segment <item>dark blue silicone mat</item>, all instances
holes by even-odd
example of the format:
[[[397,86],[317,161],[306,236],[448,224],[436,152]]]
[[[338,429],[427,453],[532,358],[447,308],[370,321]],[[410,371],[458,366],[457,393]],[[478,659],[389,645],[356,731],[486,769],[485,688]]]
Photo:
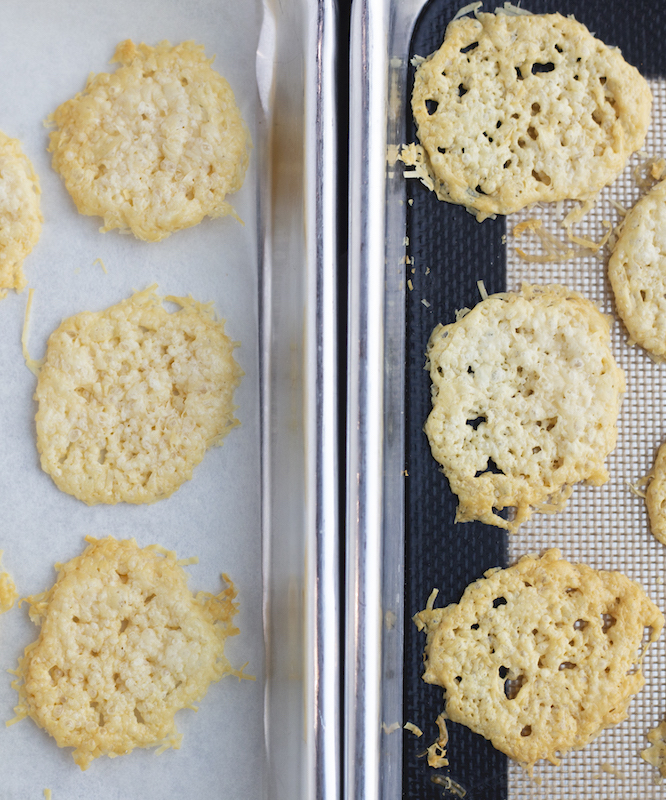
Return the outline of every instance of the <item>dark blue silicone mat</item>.
[[[477,281],[482,280],[488,293],[506,290],[505,223],[503,217],[479,223],[463,208],[441,202],[415,179],[407,183],[409,203],[406,207],[408,255],[414,261],[406,267],[405,281],[411,280],[413,288],[406,292],[405,468],[407,472],[405,503],[405,650],[403,719],[421,726],[425,735],[418,739],[408,732],[404,734],[403,767],[403,797],[410,800],[461,796],[445,786],[441,778],[448,777],[466,791],[465,800],[501,800],[508,796],[506,758],[482,737],[457,724],[449,723],[448,767],[432,770],[421,753],[437,736],[435,720],[444,707],[442,689],[422,683],[424,634],[417,631],[410,618],[424,606],[432,588],[439,588],[438,606],[458,601],[466,586],[493,566],[507,566],[508,540],[505,531],[478,523],[453,524],[457,502],[431,453],[422,427],[431,408],[429,374],[424,370],[426,342],[436,324],[454,321],[456,309],[473,306],[480,299]],[[666,74],[666,2],[615,2],[608,0],[549,3],[537,0],[524,5],[532,12],[572,14],[606,44],[619,46],[626,60],[638,68],[647,79]],[[440,46],[448,23],[463,3],[449,0],[435,0],[427,5],[416,23],[409,56],[430,54]],[[407,141],[417,141],[407,96]],[[492,11],[496,5],[486,3],[483,10]],[[414,68],[410,68],[410,92]]]

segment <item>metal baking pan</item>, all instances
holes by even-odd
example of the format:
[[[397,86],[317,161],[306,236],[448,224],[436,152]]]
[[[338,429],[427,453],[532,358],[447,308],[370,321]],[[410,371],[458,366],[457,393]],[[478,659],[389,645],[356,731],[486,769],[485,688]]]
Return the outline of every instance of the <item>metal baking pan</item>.
[[[647,685],[632,702],[628,719],[579,752],[567,754],[559,768],[538,764],[533,779],[477,735],[449,722],[449,767],[433,770],[419,756],[437,737],[435,719],[443,708],[442,689],[422,683],[424,637],[410,621],[436,586],[440,591],[438,605],[458,601],[466,585],[491,567],[507,565],[523,554],[559,546],[565,558],[605,569],[618,569],[641,583],[654,601],[664,610],[664,549],[649,533],[643,500],[627,488],[650,471],[656,449],[664,439],[662,405],[666,396],[665,373],[638,348],[628,347],[626,330],[616,321],[612,334],[613,353],[628,377],[616,449],[607,462],[611,478],[604,487],[577,487],[563,514],[535,516],[514,535],[476,523],[453,524],[456,502],[430,451],[422,428],[431,406],[429,377],[424,369],[427,339],[436,324],[453,321],[456,310],[478,303],[480,279],[489,293],[518,288],[522,279],[534,283],[563,283],[593,299],[605,313],[615,313],[605,273],[606,254],[547,264],[527,263],[518,257],[511,232],[515,223],[536,215],[557,234],[559,210],[545,206],[478,224],[464,209],[440,202],[416,180],[406,180],[395,150],[416,137],[410,111],[414,55],[427,56],[441,45],[447,24],[463,4],[442,0],[359,0],[352,8],[350,75],[349,317],[345,709],[344,787],[348,798],[500,798],[654,798],[663,796],[656,771],[639,757],[648,744],[646,734],[664,718],[666,707],[663,685],[666,646],[662,637],[643,662]],[[666,66],[662,57],[666,18],[662,5],[646,7],[624,2],[536,2],[525,4],[530,11],[572,14],[609,45],[616,45],[650,82],[655,103],[644,154],[637,154],[583,223],[578,234],[600,240],[605,220],[618,224],[617,202],[628,209],[641,193],[634,176],[646,159],[664,156],[664,81]],[[402,726],[410,721],[425,731],[419,740]]]
[[[45,3],[3,2],[1,130],[20,139],[41,180],[43,235],[24,266],[29,287],[35,288],[29,337],[30,355],[41,358],[48,336],[62,318],[86,309],[103,309],[155,281],[163,293],[212,301],[230,336],[241,343],[236,355],[246,374],[235,397],[241,426],[197,466],[194,476],[170,498],[148,506],[87,506],[60,492],[40,468],[34,440],[34,377],[22,361],[21,334],[27,295],[10,292],[0,305],[3,424],[0,429],[3,565],[13,576],[21,597],[45,590],[55,579],[54,565],[82,552],[85,534],[135,537],[141,546],[156,542],[184,556],[199,556],[199,564],[189,567],[191,588],[220,591],[220,573],[227,572],[238,588],[240,634],[227,642],[229,659],[257,678],[255,682],[224,679],[211,687],[198,712],[181,711],[176,720],[184,736],[181,748],[160,754],[141,749],[119,759],[97,759],[84,774],[30,719],[0,730],[3,771],[1,800],[42,797],[47,788],[55,797],[337,798],[340,786],[338,521],[336,379],[336,177],[335,100],[337,11],[332,0],[226,2],[222,0],[115,2],[82,1]],[[99,230],[100,220],[78,215],[59,177],[51,170],[45,119],[59,104],[83,88],[88,73],[106,71],[117,42],[127,38],[147,42],[196,40],[231,84],[254,141],[246,184],[231,200],[244,225],[231,218],[207,220],[156,245]],[[37,633],[23,605],[0,617],[0,705],[4,720],[10,720],[17,699],[8,672]]]

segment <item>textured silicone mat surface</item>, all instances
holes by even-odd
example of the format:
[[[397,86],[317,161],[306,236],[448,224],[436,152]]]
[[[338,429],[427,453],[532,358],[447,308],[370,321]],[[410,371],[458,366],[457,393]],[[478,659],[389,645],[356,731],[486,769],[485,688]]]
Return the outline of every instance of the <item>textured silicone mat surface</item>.
[[[608,313],[615,313],[606,274],[608,249],[571,260],[547,263],[527,262],[517,254],[513,230],[518,222],[537,217],[548,231],[565,242],[561,220],[572,205],[532,207],[508,218],[478,222],[462,208],[439,202],[417,181],[408,182],[406,294],[406,496],[404,720],[416,723],[425,731],[421,739],[406,733],[403,760],[403,797],[408,798],[460,797],[459,785],[467,798],[564,799],[666,797],[666,788],[655,784],[656,771],[638,755],[647,746],[646,733],[666,716],[666,639],[662,636],[643,662],[647,685],[631,704],[629,719],[581,751],[566,755],[560,768],[538,765],[533,778],[493,749],[483,738],[449,722],[449,767],[433,771],[419,755],[438,735],[434,720],[443,708],[441,689],[421,682],[424,636],[416,631],[410,617],[423,606],[433,586],[440,589],[437,605],[458,601],[466,585],[492,566],[511,564],[525,553],[558,546],[568,560],[585,562],[596,568],[618,569],[641,583],[660,608],[666,609],[664,578],[666,549],[650,535],[643,500],[628,488],[649,472],[658,446],[666,437],[666,422],[661,411],[666,400],[666,366],[653,363],[640,348],[626,346],[626,331],[618,320],[613,327],[613,351],[627,378],[627,389],[620,417],[618,446],[607,462],[612,479],[602,488],[577,487],[564,514],[536,515],[513,536],[477,523],[453,524],[456,501],[430,452],[422,427],[431,406],[424,351],[429,336],[436,323],[453,321],[456,310],[479,302],[478,280],[483,280],[488,293],[518,288],[523,279],[532,283],[561,282],[583,293]],[[625,58],[649,78],[654,98],[653,115],[644,154],[637,154],[614,185],[603,191],[597,205],[573,231],[578,235],[598,242],[608,229],[603,223],[618,224],[622,216],[617,204],[628,209],[642,193],[634,173],[649,158],[666,157],[666,83],[659,78],[666,75],[666,3],[582,2],[526,3],[532,12],[572,14],[607,44],[619,46]],[[447,25],[462,3],[434,2],[425,8],[415,28],[410,55],[428,55],[440,45]],[[538,240],[523,235],[518,244],[529,255],[543,255]],[[409,141],[415,134],[406,97]],[[433,783],[433,776],[450,777],[456,784]]]

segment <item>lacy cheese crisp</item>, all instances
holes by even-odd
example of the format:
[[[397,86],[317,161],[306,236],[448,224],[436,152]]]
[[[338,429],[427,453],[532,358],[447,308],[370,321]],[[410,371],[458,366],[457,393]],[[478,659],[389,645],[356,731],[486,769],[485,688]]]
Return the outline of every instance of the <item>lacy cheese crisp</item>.
[[[658,360],[663,360],[666,355],[666,180],[654,186],[633,208],[622,223],[621,231],[609,261],[608,272],[615,299],[617,310],[629,333],[631,343],[637,343],[647,350]]]
[[[40,195],[39,181],[30,161],[22,151],[19,141],[9,137],[0,131],[0,298],[5,297],[8,289],[22,290],[27,283],[22,268],[25,259],[37,242],[41,232],[42,218],[39,199]]]
[[[630,154],[642,146],[650,120],[651,94],[647,83],[635,68],[626,63],[617,48],[608,47],[574,19],[560,15],[507,14],[500,11],[456,19],[448,25],[442,47],[419,65],[416,72],[411,105],[422,150],[416,158],[427,182],[440,199],[466,206],[481,220],[493,214],[510,214],[531,203],[567,199],[587,200],[621,173]]]
[[[50,590],[30,598],[30,618],[41,627],[39,638],[25,649],[14,684],[20,695],[14,723],[28,715],[54,738],[59,747],[74,747],[73,759],[84,770],[100,755],[113,757],[131,752],[136,747],[179,747],[182,735],[178,734],[173,715],[203,698],[211,683],[230,673],[242,678],[241,672],[232,669],[224,653],[225,638],[239,632],[232,622],[237,609],[233,584],[217,596],[202,592],[194,596],[187,586],[188,577],[174,553],[154,545],[141,549],[134,540],[96,539],[88,536],[89,545],[81,555],[58,567],[58,578]]]
[[[154,47],[126,40],[118,45],[113,61],[121,64],[114,74],[102,73],[90,77],[83,92],[59,106],[51,117],[56,129],[49,135],[53,167],[61,176],[80,213],[104,218],[103,232],[119,228],[147,241],[159,241],[175,231],[198,224],[205,216],[218,217],[234,212],[225,197],[241,188],[248,163],[249,135],[228,82],[211,67],[202,47],[189,41],[173,46],[165,41]]]
[[[559,765],[559,754],[584,747],[606,728],[625,720],[631,699],[645,683],[640,667],[645,629],[649,629],[649,643],[656,640],[665,624],[663,615],[638,585],[616,571],[599,571],[582,564],[571,564],[561,558],[558,550],[548,550],[542,557],[526,556],[511,568],[489,570],[484,577],[467,587],[459,603],[433,609],[434,593],[426,608],[413,618],[419,628],[427,632],[424,681],[445,688],[446,716],[491,740],[493,746],[529,769],[541,758]]]
[[[243,373],[233,357],[234,343],[225,335],[223,322],[217,321],[211,307],[188,298],[166,297],[182,308],[169,314],[153,286],[102,312],[84,312],[65,320],[49,338],[45,361],[40,371],[35,397],[39,405],[36,417],[37,445],[43,469],[50,474],[58,487],[88,504],[147,503],[166,498],[192,476],[193,468],[202,460],[207,448],[218,444],[238,422],[234,415],[233,395]]]
[[[433,407],[425,426],[433,456],[440,463],[459,502],[455,521],[477,520],[514,531],[536,511],[556,511],[564,505],[577,481],[599,486],[609,478],[603,461],[614,448],[617,437],[616,422],[625,385],[623,371],[617,366],[610,348],[611,320],[583,296],[560,285],[523,286],[520,292],[491,295],[451,325],[439,325],[431,334],[427,355],[432,384]],[[497,512],[508,507],[516,511],[512,519],[505,519]]]

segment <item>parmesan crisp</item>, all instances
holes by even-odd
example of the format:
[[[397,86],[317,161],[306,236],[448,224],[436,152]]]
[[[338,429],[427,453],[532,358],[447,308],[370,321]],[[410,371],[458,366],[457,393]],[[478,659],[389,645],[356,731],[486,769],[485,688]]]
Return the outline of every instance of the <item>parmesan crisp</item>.
[[[546,759],[557,766],[561,754],[584,747],[605,729],[626,719],[631,698],[645,685],[641,667],[645,629],[649,629],[648,644],[658,639],[665,618],[637,584],[618,572],[598,570],[563,560],[558,550],[548,550],[542,557],[526,556],[509,569],[492,569],[466,589],[459,603],[435,610],[431,604],[413,618],[419,628],[427,632],[424,681],[444,687],[447,718],[465,725],[491,741],[493,746],[530,770],[539,759]]]
[[[429,340],[427,355],[432,385],[432,409],[425,426],[433,456],[440,463],[454,493],[459,497],[456,522],[478,520],[513,532],[537,510],[545,513],[561,510],[578,481],[598,486],[609,480],[604,460],[616,445],[617,432],[616,422],[625,385],[624,374],[615,362],[610,347],[611,320],[583,296],[560,285],[536,286],[523,285],[521,292],[490,295],[453,323],[436,327]],[[508,507],[516,513],[507,521],[497,512]]]
[[[79,213],[103,217],[103,232],[116,228],[147,241],[159,241],[173,232],[198,224],[205,216],[216,217],[235,213],[225,197],[242,187],[249,157],[250,138],[228,82],[213,69],[201,46],[189,41],[174,46],[165,41],[154,47],[125,40],[118,45],[113,61],[122,65],[113,74],[103,73],[90,76],[83,92],[59,106],[50,119],[57,128],[50,135],[53,168],[62,176]]]
[[[193,595],[187,586],[188,577],[174,553],[155,545],[140,549],[134,540],[97,539],[86,537],[89,544],[84,553],[58,566],[58,578],[49,591],[29,598],[31,620],[42,627],[38,639],[24,650],[13,686],[20,694],[14,722],[29,716],[55,739],[59,747],[72,747],[74,760],[84,771],[96,757],[125,755],[137,747],[179,748],[182,736],[177,731],[173,715],[204,698],[210,684],[226,674],[243,675],[230,666],[223,649],[226,637],[239,633],[232,621],[237,609],[235,588],[224,575],[228,588],[216,596],[203,592]]]
[[[9,288],[20,291],[25,287],[26,281],[22,268],[25,259],[39,239],[43,219],[40,210],[40,190],[39,181],[31,162],[22,151],[19,141],[10,138],[0,130],[0,298],[4,298]]]
[[[662,443],[658,451],[645,494],[645,499],[650,525],[650,529],[655,538],[663,544],[666,544],[666,443]]]
[[[89,504],[146,503],[166,498],[190,477],[209,447],[220,444],[229,431],[239,424],[234,415],[233,395],[243,373],[233,357],[234,343],[225,335],[223,322],[217,321],[211,307],[189,298],[168,296],[166,300],[182,306],[177,312],[168,313],[153,286],[102,312],[84,312],[65,320],[49,338],[45,361],[40,370],[35,397],[39,405],[36,417],[37,445],[43,467],[60,489]]]
[[[617,310],[630,335],[630,343],[637,343],[646,349],[656,360],[663,361],[666,356],[666,181],[662,181],[652,188],[629,212],[622,224],[620,233],[609,261],[608,274],[613,291]]]
[[[18,596],[14,582],[11,576],[4,570],[0,568],[0,614],[9,611],[13,606]],[[0,564],[2,560],[2,551],[0,551]]]
[[[614,180],[623,169],[630,154],[642,147],[650,120],[651,94],[647,83],[635,68],[625,62],[618,49],[606,46],[575,19],[557,14],[540,15],[476,13],[474,17],[457,18],[448,25],[442,47],[417,67],[411,104],[423,153],[409,157],[439,199],[467,206],[480,220],[495,214],[510,214],[535,201],[586,200]]]

